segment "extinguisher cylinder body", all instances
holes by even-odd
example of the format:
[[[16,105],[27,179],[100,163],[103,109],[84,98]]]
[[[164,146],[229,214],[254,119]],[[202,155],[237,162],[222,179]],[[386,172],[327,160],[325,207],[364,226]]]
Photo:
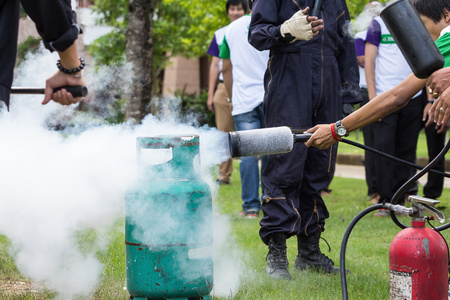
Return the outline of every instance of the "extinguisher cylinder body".
[[[403,230],[397,234],[390,246],[389,254],[390,276],[390,299],[411,299],[415,300],[424,299],[448,299],[448,289],[449,285],[448,276],[448,251],[446,243],[439,233],[432,229],[425,227],[425,221],[412,221],[412,226]]]

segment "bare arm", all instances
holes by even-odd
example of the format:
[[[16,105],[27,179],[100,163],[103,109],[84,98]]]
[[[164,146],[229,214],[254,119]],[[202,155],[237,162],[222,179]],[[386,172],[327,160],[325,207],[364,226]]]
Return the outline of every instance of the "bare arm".
[[[219,66],[220,58],[212,55],[212,59],[210,67],[209,76],[208,96],[207,105],[209,110],[214,113],[214,105],[213,101],[214,97],[214,93],[220,71]]]
[[[228,95],[232,95],[233,78],[232,73],[232,64],[230,59],[223,59],[222,73],[224,78],[224,83],[227,90]]]
[[[77,77],[71,76],[60,71],[59,71],[51,77],[46,80],[45,96],[42,104],[46,104],[52,100],[62,105],[68,105],[76,103],[80,101],[82,97],[75,98],[68,92],[64,89],[61,90],[53,94],[53,89],[63,86],[85,86],[85,80],[81,77]],[[58,52],[62,66],[67,69],[73,69],[79,67],[81,63],[80,62],[75,42],[65,50],[61,52]],[[81,75],[81,71],[73,74],[74,75]]]
[[[365,72],[366,78],[369,97],[369,100],[371,100],[377,96],[376,92],[375,69],[375,63],[378,52],[378,47],[368,42],[366,42],[365,53]]]
[[[390,90],[379,95],[361,108],[348,116],[341,121],[346,128],[350,132],[374,122],[405,106],[413,96],[419,92],[425,85],[426,80],[419,79],[412,74],[411,74],[398,85]],[[326,149],[336,142],[331,133],[330,124],[324,124],[322,125],[318,125],[308,130],[307,132],[314,133],[305,145],[308,147],[313,146],[322,149]]]

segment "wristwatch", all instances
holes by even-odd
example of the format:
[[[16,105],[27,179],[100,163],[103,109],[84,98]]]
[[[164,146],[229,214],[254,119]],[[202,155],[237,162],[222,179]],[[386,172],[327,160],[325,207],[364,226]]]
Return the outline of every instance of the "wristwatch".
[[[336,133],[340,138],[348,136],[349,134],[345,126],[343,124],[342,126],[341,120],[340,120],[335,123],[336,125]]]

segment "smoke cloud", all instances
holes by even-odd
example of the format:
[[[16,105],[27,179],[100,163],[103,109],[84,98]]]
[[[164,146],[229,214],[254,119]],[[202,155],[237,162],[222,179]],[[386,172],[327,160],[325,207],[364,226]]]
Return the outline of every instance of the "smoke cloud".
[[[381,12],[384,7],[384,6],[381,2],[377,1],[372,1],[368,3],[367,3],[362,12],[357,16],[353,22],[352,27],[353,25],[353,30],[355,33],[367,30],[374,17],[378,16]]]
[[[74,295],[89,296],[94,292],[104,267],[96,258],[94,252],[79,248],[76,234],[85,229],[95,230],[100,237],[96,251],[108,245],[106,233],[118,218],[124,218],[125,193],[137,182],[136,138],[164,135],[198,134],[200,138],[201,178],[211,186],[213,195],[217,195],[217,188],[211,175],[211,169],[227,158],[226,135],[210,128],[199,128],[177,123],[176,118],[163,122],[149,116],[139,125],[126,124],[116,125],[105,125],[101,118],[78,112],[74,107],[62,107],[52,102],[45,106],[40,105],[44,95],[12,95],[10,112],[3,110],[0,114],[0,212],[0,234],[7,236],[12,244],[11,253],[21,273],[37,282],[44,282],[63,297],[70,297]],[[230,226],[227,217],[214,213],[214,264],[216,276],[214,294],[226,297],[238,289],[240,262],[234,244],[230,242]],[[56,72],[57,55],[42,51],[22,64],[13,86],[27,86],[44,87],[46,78]],[[98,76],[104,84],[114,84],[113,72],[103,71]],[[63,131],[48,130],[56,124],[64,124]],[[95,83],[94,79],[87,76],[88,88],[94,90],[89,84]],[[230,264],[238,264],[230,270]],[[229,269],[223,273],[222,266]]]

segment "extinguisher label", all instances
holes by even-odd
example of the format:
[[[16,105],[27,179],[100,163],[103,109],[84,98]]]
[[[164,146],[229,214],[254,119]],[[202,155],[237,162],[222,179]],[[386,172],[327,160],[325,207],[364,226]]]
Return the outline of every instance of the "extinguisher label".
[[[406,300],[408,299],[412,299],[412,286],[413,278],[412,273],[408,272],[402,272],[398,271],[390,270],[390,299],[402,299]]]

